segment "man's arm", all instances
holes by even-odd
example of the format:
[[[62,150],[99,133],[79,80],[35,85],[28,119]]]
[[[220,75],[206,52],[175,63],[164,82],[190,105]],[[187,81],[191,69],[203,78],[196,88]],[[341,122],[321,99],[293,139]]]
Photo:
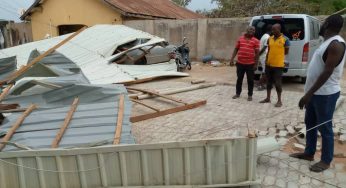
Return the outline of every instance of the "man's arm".
[[[259,55],[260,56],[264,53],[267,48],[267,46],[265,46],[260,50]]]
[[[285,54],[286,56],[289,52],[289,47],[285,47]]]
[[[267,64],[268,59],[268,55],[270,51],[269,43],[269,39],[267,42],[268,51],[266,55],[265,64]]]
[[[332,74],[335,68],[340,62],[339,62],[342,58],[345,52],[345,45],[337,41],[333,41],[329,46],[327,50],[328,50],[328,55],[325,63],[325,67],[323,71],[314,84],[310,89],[299,102],[299,106],[301,109],[308,103],[310,99],[317,90],[323,86]]]
[[[234,50],[231,58],[230,65],[233,65],[234,64],[234,60],[238,52],[239,48],[234,48]]]
[[[286,41],[285,42],[285,54],[286,56],[289,52],[290,43],[288,38],[286,37],[285,36]]]

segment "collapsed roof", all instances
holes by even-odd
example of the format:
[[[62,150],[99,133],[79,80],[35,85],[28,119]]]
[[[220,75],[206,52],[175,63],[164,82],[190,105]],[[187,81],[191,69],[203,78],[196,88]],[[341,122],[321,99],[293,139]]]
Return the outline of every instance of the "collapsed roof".
[[[111,63],[114,59],[123,57],[130,51],[147,46],[162,45],[166,43],[164,39],[154,36],[144,32],[121,25],[97,25],[87,29],[59,48],[56,51],[70,60],[78,66],[91,84],[106,84],[121,83],[144,79],[168,76],[187,76],[187,73],[181,73],[176,71],[176,65],[174,61],[150,65],[122,65]],[[31,53],[35,50],[42,52],[46,51],[71,35],[72,34],[52,38],[30,43],[2,50],[0,50],[0,59],[16,56],[17,60],[17,66],[19,67],[27,64]],[[119,53],[113,53],[120,46],[134,41],[138,39],[147,39],[145,43],[136,45],[131,48]]]
[[[19,104],[22,109],[26,111],[34,104],[39,107],[28,114],[5,147],[0,146],[3,151],[11,151],[24,148],[39,149],[47,149],[56,138],[68,116],[70,107],[78,100],[78,104],[69,121],[68,127],[59,147],[87,147],[110,144],[114,141],[120,125],[119,120],[121,124],[119,144],[131,144],[135,142],[131,130],[130,116],[131,112],[131,103],[125,87],[114,83],[131,81],[148,78],[164,76],[184,76],[188,74],[176,72],[176,65],[174,61],[148,65],[119,65],[112,62],[127,55],[131,51],[148,46],[165,45],[165,40],[146,33],[123,26],[99,25],[86,30],[56,50],[28,68],[15,79],[16,83],[2,104]],[[9,75],[15,72],[15,69],[27,65],[44,52],[56,45],[70,35],[67,35],[18,46],[0,51],[0,78],[4,79]],[[23,115],[23,113],[12,113],[3,120],[3,124],[0,128],[0,137],[7,134]],[[116,50],[120,46],[130,43],[139,39],[147,39],[142,43],[121,51]],[[120,105],[120,96],[124,96],[123,101]]]

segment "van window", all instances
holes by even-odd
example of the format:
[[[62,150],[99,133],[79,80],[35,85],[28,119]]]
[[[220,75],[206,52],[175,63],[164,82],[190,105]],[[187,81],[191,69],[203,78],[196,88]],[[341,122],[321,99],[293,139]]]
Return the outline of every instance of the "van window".
[[[310,18],[309,24],[310,30],[310,40],[314,40],[315,39],[315,35],[314,32],[315,34],[314,28],[315,30],[313,22]]]
[[[302,40],[305,38],[305,34],[304,19],[302,18],[283,18],[281,19],[260,19],[254,20],[252,24],[256,29],[255,37],[259,39],[260,39],[265,32],[266,32],[266,28],[268,24],[274,25],[275,24],[279,23],[282,27],[282,33],[291,40]]]
[[[320,35],[319,37],[320,26],[320,22],[318,21],[314,21],[314,28],[316,28],[315,33],[315,39],[319,39]]]
[[[310,19],[310,24],[309,22],[310,28],[310,40],[315,40],[319,39],[319,25],[317,21]]]

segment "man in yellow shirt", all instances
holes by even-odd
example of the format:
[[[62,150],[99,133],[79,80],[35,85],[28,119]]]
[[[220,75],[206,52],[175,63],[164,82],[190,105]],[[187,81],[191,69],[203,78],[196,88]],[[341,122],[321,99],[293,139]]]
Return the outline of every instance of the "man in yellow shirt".
[[[289,45],[290,47],[289,39],[282,34],[281,31],[281,25],[279,24],[275,24],[272,28],[272,32],[273,36],[270,37],[268,41],[268,52],[266,62],[266,68],[265,68],[267,79],[267,98],[261,101],[260,103],[270,103],[271,101],[271,90],[274,83],[276,88],[278,99],[277,103],[276,103],[275,107],[281,107],[282,105],[281,95],[282,93],[282,78],[283,72],[285,65],[284,61],[285,59],[285,55],[287,55],[289,51]]]

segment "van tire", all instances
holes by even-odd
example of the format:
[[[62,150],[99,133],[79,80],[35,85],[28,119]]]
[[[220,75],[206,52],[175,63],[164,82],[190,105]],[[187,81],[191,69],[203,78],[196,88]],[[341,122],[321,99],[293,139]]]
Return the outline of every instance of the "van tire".
[[[300,79],[300,83],[305,84],[306,82],[306,77],[301,77]]]

